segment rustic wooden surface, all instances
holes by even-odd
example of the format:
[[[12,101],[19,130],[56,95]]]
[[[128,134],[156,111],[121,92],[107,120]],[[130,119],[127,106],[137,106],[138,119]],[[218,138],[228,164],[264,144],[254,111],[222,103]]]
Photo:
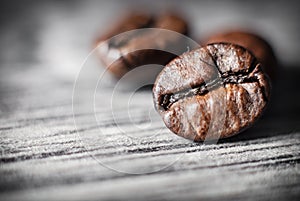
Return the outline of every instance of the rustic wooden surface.
[[[0,200],[237,200],[298,200],[300,196],[300,95],[299,84],[300,70],[298,54],[299,44],[290,40],[299,39],[298,34],[294,32],[298,27],[296,9],[292,6],[284,7],[285,3],[278,3],[265,10],[267,14],[258,16],[262,21],[257,24],[267,23],[261,28],[264,33],[278,27],[285,27],[283,31],[270,36],[283,63],[280,78],[273,88],[272,102],[262,119],[250,129],[235,137],[220,141],[216,144],[207,144],[195,143],[179,138],[166,129],[154,111],[151,102],[151,91],[146,89],[136,92],[129,105],[128,97],[132,92],[117,92],[117,97],[111,98],[112,87],[109,83],[100,89],[99,99],[104,98],[94,109],[91,105],[90,93],[100,72],[95,63],[75,88],[73,106],[72,101],[74,81],[84,59],[88,53],[93,36],[99,29],[99,25],[112,15],[110,11],[120,9],[123,5],[112,3],[73,3],[59,2],[39,3],[30,1],[25,5],[3,3],[1,15],[0,107]],[[230,6],[210,4],[206,2],[196,4],[204,14],[199,14],[197,9],[193,9],[194,1],[181,7],[191,10],[190,16],[201,16],[216,8],[223,10],[225,18],[232,24],[240,14],[245,18],[252,16],[256,6],[248,5],[247,12],[232,12],[243,4],[231,1]],[[198,22],[194,18],[196,30],[200,30]],[[111,111],[110,105],[111,101],[117,101]],[[223,17],[211,19],[221,23]],[[200,21],[202,26],[206,26],[205,21]]]

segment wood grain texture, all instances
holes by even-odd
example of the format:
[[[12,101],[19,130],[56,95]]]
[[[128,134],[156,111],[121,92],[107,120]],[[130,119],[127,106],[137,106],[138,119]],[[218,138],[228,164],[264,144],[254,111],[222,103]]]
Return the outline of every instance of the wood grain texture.
[[[145,89],[134,93],[133,99],[128,99],[133,92],[116,91],[116,97],[111,98],[113,86],[106,82],[97,92],[95,108],[92,101],[90,96],[95,87],[95,81],[100,73],[97,65],[93,64],[77,87],[72,106],[72,95],[75,77],[69,69],[75,68],[76,73],[88,51],[91,36],[83,38],[84,30],[91,34],[96,30],[88,27],[98,24],[90,20],[94,15],[84,15],[87,9],[93,10],[95,3],[89,5],[77,3],[70,9],[70,4],[57,2],[25,6],[15,7],[21,12],[16,17],[7,14],[14,26],[2,22],[0,42],[7,45],[6,51],[1,50],[0,73],[0,200],[160,200],[298,200],[300,196],[300,91],[298,85],[300,73],[299,65],[284,65],[280,78],[273,86],[272,100],[264,116],[251,128],[239,135],[220,141],[216,144],[206,144],[190,142],[171,133],[163,124],[161,119],[153,110],[151,91]],[[118,5],[107,3],[107,8],[116,9]],[[111,101],[115,102],[112,110],[110,106]],[[39,9],[45,9],[42,15]],[[102,13],[103,17],[110,13]],[[92,24],[86,24],[87,19]]]

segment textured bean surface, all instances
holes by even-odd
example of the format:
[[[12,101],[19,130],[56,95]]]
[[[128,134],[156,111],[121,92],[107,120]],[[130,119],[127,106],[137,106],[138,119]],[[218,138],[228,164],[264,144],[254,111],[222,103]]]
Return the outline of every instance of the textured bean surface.
[[[163,70],[158,77],[153,88],[155,106],[161,115],[167,127],[177,134],[184,137],[197,141],[204,140],[207,136],[211,138],[222,138],[231,136],[251,125],[261,116],[270,98],[270,84],[260,65],[252,54],[241,46],[224,43],[215,43],[184,54],[170,62]]]

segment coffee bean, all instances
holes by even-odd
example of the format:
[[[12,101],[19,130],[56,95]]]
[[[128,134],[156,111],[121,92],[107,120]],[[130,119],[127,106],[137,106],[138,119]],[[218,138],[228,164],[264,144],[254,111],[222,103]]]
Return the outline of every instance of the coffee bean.
[[[155,17],[143,13],[141,14],[132,14],[124,18],[109,31],[101,36],[97,41],[98,48],[97,49],[101,61],[116,78],[120,78],[129,71],[136,67],[149,64],[158,64],[165,65],[178,54],[180,54],[186,51],[187,46],[180,36],[159,30],[149,29],[141,29],[143,28],[150,28],[165,29],[183,34],[188,34],[188,29],[187,22],[177,14],[171,13],[166,13]],[[125,32],[136,29],[140,29],[140,30],[132,32]],[[121,35],[117,34],[124,33]]]
[[[202,141],[206,139],[217,139],[232,136],[251,126],[262,114],[270,98],[270,83],[260,64],[252,53],[244,48],[235,44],[223,43],[214,43],[183,54],[170,62],[165,67],[156,79],[153,89],[154,104],[156,109],[163,119],[166,126],[177,135],[196,141]]]
[[[216,43],[220,42],[224,42],[236,44],[242,46],[252,52],[261,63],[264,70],[273,81],[276,80],[276,76],[278,69],[278,62],[276,58],[273,50],[269,43],[263,38],[260,36],[256,34],[244,31],[230,31],[226,32],[214,34],[207,38],[204,42],[204,44]]]

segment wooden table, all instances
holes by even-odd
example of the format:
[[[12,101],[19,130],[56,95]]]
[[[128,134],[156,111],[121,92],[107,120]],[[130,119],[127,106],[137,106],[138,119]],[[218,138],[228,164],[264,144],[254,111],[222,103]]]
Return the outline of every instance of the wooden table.
[[[260,9],[249,1],[244,11],[245,4],[233,1],[228,3],[190,2],[173,2],[187,12],[195,26],[195,33],[205,34],[216,30],[216,26],[222,22],[235,25],[242,24],[248,19],[251,25],[257,28],[270,37],[283,64],[279,80],[274,84],[272,100],[264,116],[251,128],[239,135],[213,144],[194,143],[176,136],[165,127],[153,108],[151,100],[151,90],[145,89],[135,92],[114,90],[114,85],[101,80],[94,100],[93,91],[102,72],[96,61],[91,57],[82,65],[101,24],[108,22],[117,10],[127,7],[132,1],[115,3],[103,2],[29,2],[25,6],[20,3],[2,3],[1,9],[0,100],[0,200],[231,200],[298,200],[300,195],[300,100],[299,79],[300,75],[299,60],[299,34],[295,32],[299,26],[296,19],[299,15],[294,5],[287,6],[284,2],[274,2],[273,7],[266,1]],[[153,10],[167,6],[163,2],[150,6]],[[280,33],[271,32],[279,27],[284,27]],[[80,69],[84,69],[80,73],[75,86],[74,81]],[[252,14],[264,10],[265,14]],[[218,15],[210,15],[214,10]],[[210,23],[204,20],[205,15]]]

